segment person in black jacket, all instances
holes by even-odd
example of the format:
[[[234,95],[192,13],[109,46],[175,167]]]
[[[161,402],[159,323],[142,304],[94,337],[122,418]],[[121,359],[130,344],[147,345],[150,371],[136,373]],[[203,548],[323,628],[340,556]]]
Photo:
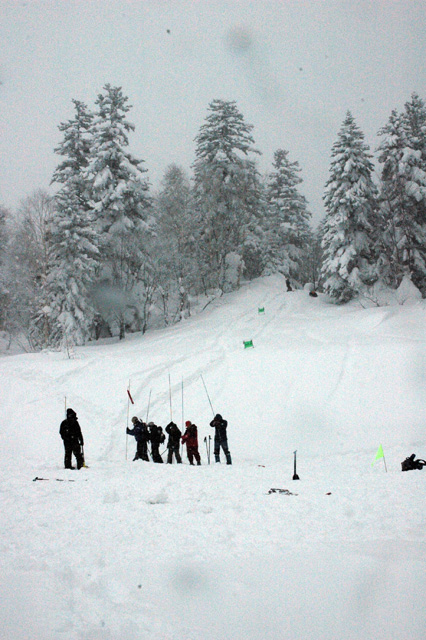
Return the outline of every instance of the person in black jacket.
[[[181,431],[174,422],[170,422],[166,427],[165,430],[169,435],[167,446],[168,450],[167,463],[172,464],[173,454],[174,452],[176,459],[177,463],[182,463],[181,455],[179,450],[180,448]]]
[[[149,461],[147,449],[147,443],[149,439],[149,434],[148,430],[147,425],[136,417],[133,417],[132,420],[133,425],[133,429],[126,428],[126,433],[135,437],[137,445],[137,449],[133,461],[140,459],[145,461]]]
[[[65,451],[64,462],[65,469],[74,469],[71,462],[73,453],[77,463],[77,470],[84,466],[84,457],[82,448],[84,444],[82,433],[75,411],[69,407],[66,412],[66,419],[62,421],[59,432],[63,441]]]
[[[220,448],[222,448],[226,458],[228,465],[232,464],[232,461],[228,446],[227,435],[227,421],[223,419],[220,414],[216,414],[216,415],[209,425],[215,429],[214,448],[215,462],[220,462]]]
[[[159,447],[165,440],[165,436],[163,432],[162,427],[156,425],[152,422],[148,423],[149,431],[149,438],[151,442],[151,452],[153,461],[157,463],[163,463],[163,460],[159,451]]]

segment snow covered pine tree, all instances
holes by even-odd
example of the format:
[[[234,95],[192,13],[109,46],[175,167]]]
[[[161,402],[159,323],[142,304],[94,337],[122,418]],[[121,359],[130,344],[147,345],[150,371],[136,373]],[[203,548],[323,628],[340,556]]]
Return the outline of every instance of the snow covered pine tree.
[[[382,165],[380,201],[383,220],[383,238],[382,247],[385,258],[382,268],[384,278],[390,286],[398,287],[404,277],[408,277],[420,290],[426,296],[426,110],[424,102],[414,93],[411,100],[405,106],[405,113],[399,114],[393,110],[386,126],[379,131],[382,140],[379,146],[379,161]]]
[[[260,198],[260,185],[255,164],[249,154],[261,153],[253,147],[254,141],[251,135],[253,125],[246,124],[234,101],[224,101],[216,99],[209,104],[209,114],[197,137],[196,158],[194,164],[194,188],[199,230],[200,270],[205,280],[206,288],[211,287],[218,288],[222,291],[238,287],[243,268],[243,254],[245,242],[249,234],[250,227],[258,214]]]
[[[352,114],[348,112],[332,150],[332,160],[324,198],[326,213],[323,228],[322,247],[324,252],[322,270],[325,292],[340,302],[346,302],[374,283],[377,278],[375,260],[376,235],[378,231],[377,200],[377,189],[372,179],[373,166],[368,152],[369,148],[364,142],[364,135],[356,124]]]
[[[50,226],[50,237],[52,248],[49,264],[48,291],[51,325],[51,343],[62,346],[68,349],[75,345],[83,345],[90,335],[95,313],[91,297],[91,293],[100,259],[93,216],[89,206],[89,194],[84,172],[87,167],[91,142],[90,131],[93,118],[86,105],[74,99],[75,118],[59,125],[59,129],[64,132],[64,139],[55,151],[65,157],[54,173],[52,181],[63,185],[54,200],[55,206]]]
[[[142,160],[136,159],[127,149],[129,142],[127,134],[136,127],[125,118],[130,108],[127,97],[123,95],[121,88],[105,84],[104,93],[99,94],[96,104],[98,108],[91,129],[92,140],[90,157],[85,176],[90,185],[90,205],[99,236],[99,244],[103,258],[97,301],[101,314],[108,323],[118,327],[120,338],[124,338],[126,322],[131,320],[125,316],[131,308],[133,314],[137,313],[137,303],[132,298],[132,293],[136,286],[145,260],[143,245],[144,236],[149,230],[149,215],[151,203],[148,193],[149,186]]]
[[[267,196],[268,204],[266,228],[268,252],[267,267],[269,272],[279,272],[292,277],[296,281],[300,279],[302,265],[311,235],[309,224],[310,214],[307,209],[307,202],[305,197],[299,193],[297,187],[302,181],[298,174],[301,170],[297,162],[290,162],[287,151],[280,149],[274,153],[273,171],[269,176]]]

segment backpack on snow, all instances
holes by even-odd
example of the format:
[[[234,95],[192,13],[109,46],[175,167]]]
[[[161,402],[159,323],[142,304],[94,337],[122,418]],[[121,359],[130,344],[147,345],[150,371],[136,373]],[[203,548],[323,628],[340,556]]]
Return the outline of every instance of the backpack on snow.
[[[411,454],[411,456],[407,457],[401,464],[402,471],[415,470],[415,469],[420,470],[425,466],[426,466],[426,461],[424,460],[419,459],[415,460],[415,454]]]

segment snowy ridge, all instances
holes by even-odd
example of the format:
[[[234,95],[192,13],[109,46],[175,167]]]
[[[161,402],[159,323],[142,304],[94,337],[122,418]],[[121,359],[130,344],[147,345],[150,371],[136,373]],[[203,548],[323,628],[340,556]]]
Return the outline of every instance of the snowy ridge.
[[[277,276],[261,279],[213,302],[204,312],[173,327],[115,343],[78,348],[70,361],[61,353],[26,354],[1,359],[1,479],[2,509],[0,605],[0,636],[6,640],[96,640],[289,639],[314,640],[423,639],[426,620],[423,601],[426,584],[424,491],[426,470],[401,473],[400,462],[412,452],[426,458],[426,357],[425,304],[364,309],[354,304],[339,308],[299,290],[287,294],[284,279]],[[134,440],[130,437],[125,461],[128,381],[136,404],[129,411],[144,418],[151,389],[150,418],[164,426],[170,421],[168,374],[171,380],[173,418],[181,427],[182,417],[198,424],[202,468],[133,462]],[[84,436],[88,469],[67,472],[62,468],[63,450],[58,431],[64,410],[64,397],[77,412]],[[207,464],[204,437],[214,434],[208,425],[213,415],[200,378],[202,374],[215,409],[229,421],[228,435],[234,466]],[[293,482],[293,450],[297,449],[300,482]],[[388,473],[381,459],[372,465],[379,444],[383,445]],[[298,495],[267,494],[271,487],[286,488]],[[243,349],[243,340],[253,340],[254,348]],[[31,482],[36,475],[50,480]]]

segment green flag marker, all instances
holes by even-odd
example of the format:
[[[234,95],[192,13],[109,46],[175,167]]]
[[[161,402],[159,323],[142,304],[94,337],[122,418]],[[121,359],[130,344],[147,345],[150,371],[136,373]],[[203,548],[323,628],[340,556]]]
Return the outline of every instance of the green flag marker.
[[[265,313],[265,311],[264,307],[260,308],[259,306],[258,311],[258,313],[261,314],[261,313]]]
[[[387,472],[387,468],[384,454],[383,450],[382,445],[380,445],[377,451],[375,459],[372,464],[373,465],[378,460],[383,458],[383,460],[386,472]]]
[[[253,342],[254,341],[251,340],[247,341],[243,341],[244,347],[245,349],[250,347],[254,347]]]
[[[380,445],[376,454],[376,456],[374,461],[372,464],[376,461],[384,457],[384,453],[383,450],[382,445]]]

